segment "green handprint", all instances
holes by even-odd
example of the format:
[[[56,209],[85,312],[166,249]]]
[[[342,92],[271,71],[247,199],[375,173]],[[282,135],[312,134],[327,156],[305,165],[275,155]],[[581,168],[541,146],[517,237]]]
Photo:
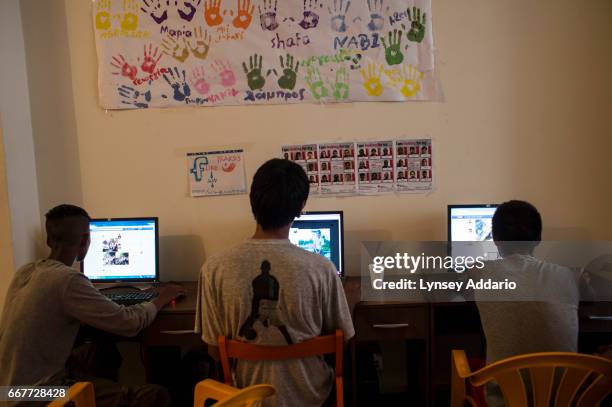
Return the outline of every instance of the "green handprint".
[[[408,17],[411,22],[411,28],[407,35],[408,40],[419,43],[423,41],[425,35],[425,31],[426,13],[421,14],[421,9],[419,8],[413,7],[411,15],[410,7],[407,9]]]
[[[336,76],[335,83],[328,82],[329,86],[333,89],[333,96],[336,101],[341,101],[348,98],[349,94],[349,76],[348,72],[345,67],[340,67],[336,72]]]
[[[295,66],[293,65],[294,57],[288,53],[284,62],[282,58],[284,57],[280,56],[280,63],[283,70],[283,74],[278,80],[278,85],[283,89],[293,90],[295,88],[297,76],[297,72],[299,67],[299,61],[295,61]]]
[[[404,57],[401,51],[401,43],[402,31],[395,29],[388,33],[388,44],[384,37],[381,37],[385,51],[385,57],[388,65],[397,65],[402,63]]]
[[[319,69],[311,65],[308,68],[307,75],[305,79],[308,86],[312,95],[315,100],[320,100],[328,95],[328,91],[323,82]]]
[[[265,84],[265,79],[262,75],[262,56],[255,54],[249,57],[249,68],[247,69],[246,62],[243,62],[243,68],[247,76],[248,85],[251,90],[255,90],[262,89]]]

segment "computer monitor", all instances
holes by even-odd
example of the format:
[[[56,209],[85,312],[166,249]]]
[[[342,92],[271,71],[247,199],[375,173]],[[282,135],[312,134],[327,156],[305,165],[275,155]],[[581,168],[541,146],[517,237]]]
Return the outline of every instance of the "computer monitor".
[[[314,253],[319,253],[333,262],[341,278],[344,274],[344,260],[343,211],[327,211],[325,212],[306,212],[295,219],[290,230],[289,237],[290,241],[299,247]]]
[[[91,244],[87,255],[81,263],[82,271],[93,282],[146,282],[159,281],[158,236],[158,217],[148,218],[127,218],[91,219],[90,225]]]
[[[498,205],[494,204],[475,204],[471,205],[448,205],[448,238],[450,250],[450,255],[454,257],[461,256],[471,257],[484,256],[485,260],[493,260],[498,258],[498,250],[493,242],[492,229],[492,219]],[[485,243],[471,244],[465,242],[483,242]]]

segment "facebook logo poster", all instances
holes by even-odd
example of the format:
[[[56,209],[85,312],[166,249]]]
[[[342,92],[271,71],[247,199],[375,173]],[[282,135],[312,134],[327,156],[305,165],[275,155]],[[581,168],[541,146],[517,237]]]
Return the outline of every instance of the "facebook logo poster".
[[[192,197],[202,196],[229,195],[241,194],[246,193],[246,183],[244,161],[244,151],[241,149],[237,150],[231,150],[189,153],[187,155],[187,159],[190,193]]]

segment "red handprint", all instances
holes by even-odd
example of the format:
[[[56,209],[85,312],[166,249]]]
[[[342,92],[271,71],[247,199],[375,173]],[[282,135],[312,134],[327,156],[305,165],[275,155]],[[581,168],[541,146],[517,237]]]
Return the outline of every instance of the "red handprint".
[[[111,65],[120,70],[112,73],[115,75],[121,75],[129,78],[133,81],[137,75],[137,67],[129,64],[121,54],[117,55],[119,56],[114,56]]]
[[[158,57],[158,46],[152,53],[152,44],[149,44],[148,51],[146,44],[144,47],[144,59],[140,69],[144,72],[152,74],[155,70],[157,64],[162,57],[161,52]]]
[[[223,19],[220,12],[221,0],[206,0],[204,7],[205,10],[204,15],[206,21],[209,26],[214,26],[218,25],[222,23]]]
[[[252,7],[249,0],[237,0],[238,4],[237,15],[232,22],[233,26],[237,28],[241,28],[246,30],[249,26],[252,20],[252,16],[254,11],[254,4]]]

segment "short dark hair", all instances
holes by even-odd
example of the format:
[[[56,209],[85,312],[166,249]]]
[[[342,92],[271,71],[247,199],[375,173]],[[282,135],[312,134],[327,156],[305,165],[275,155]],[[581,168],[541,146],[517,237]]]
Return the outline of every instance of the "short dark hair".
[[[306,174],[301,166],[291,161],[282,159],[272,159],[260,166],[253,178],[250,194],[250,201],[253,214],[258,224],[265,230],[280,228],[292,223],[295,217],[299,215],[308,197],[310,185]]]
[[[84,209],[74,205],[62,204],[53,208],[46,213],[46,229],[48,241],[60,242],[64,243],[73,244],[78,243],[78,241],[81,237],[80,231],[75,226],[75,220],[80,221],[83,217],[88,223],[91,219],[90,216]]]
[[[538,242],[541,240],[542,226],[542,221],[541,216],[537,209],[531,204],[527,202],[518,200],[511,200],[501,204],[496,210],[492,220],[492,230],[493,236],[496,241],[527,241]]]

